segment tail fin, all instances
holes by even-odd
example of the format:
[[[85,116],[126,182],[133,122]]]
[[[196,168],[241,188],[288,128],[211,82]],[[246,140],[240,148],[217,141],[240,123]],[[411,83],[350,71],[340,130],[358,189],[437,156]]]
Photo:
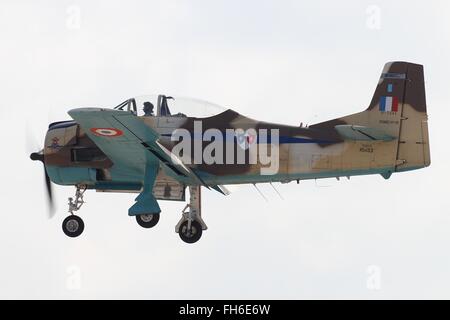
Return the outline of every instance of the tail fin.
[[[374,166],[383,166],[391,163],[394,171],[406,171],[425,167],[430,165],[430,155],[427,119],[427,111],[425,94],[423,66],[406,62],[390,62],[385,65],[369,106],[365,111],[337,119],[328,121],[326,126],[330,127],[331,123],[338,125],[362,126],[384,134],[393,138],[393,142],[383,142],[382,154],[388,152],[390,156],[375,155]],[[377,165],[376,157],[384,160]],[[325,123],[315,125],[319,127]],[[389,150],[385,149],[389,144]]]
[[[424,73],[422,65],[407,63],[402,63],[406,65],[406,79],[403,80],[404,84],[403,95],[401,101],[402,103],[398,142],[396,171],[402,171],[429,166],[431,162],[430,155],[428,128],[428,121],[424,81]]]

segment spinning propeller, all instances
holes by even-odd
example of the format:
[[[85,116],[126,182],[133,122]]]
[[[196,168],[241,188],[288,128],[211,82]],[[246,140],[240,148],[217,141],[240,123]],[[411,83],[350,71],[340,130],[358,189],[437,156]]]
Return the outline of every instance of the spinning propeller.
[[[30,159],[34,161],[41,161],[44,167],[45,183],[47,192],[48,206],[48,210],[49,218],[53,217],[55,212],[54,207],[54,205],[52,193],[52,187],[51,182],[45,167],[44,156],[43,150],[42,150],[38,152],[34,152],[30,154]]]

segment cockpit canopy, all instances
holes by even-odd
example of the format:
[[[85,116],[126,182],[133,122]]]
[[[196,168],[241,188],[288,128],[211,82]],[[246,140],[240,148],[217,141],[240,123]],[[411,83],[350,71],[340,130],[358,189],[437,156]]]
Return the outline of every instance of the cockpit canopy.
[[[226,108],[220,106],[209,102],[197,99],[182,97],[177,97],[166,95],[146,95],[128,99],[117,106],[114,109],[118,110],[129,111],[139,116],[177,117],[197,117],[197,118],[213,116],[226,110]]]

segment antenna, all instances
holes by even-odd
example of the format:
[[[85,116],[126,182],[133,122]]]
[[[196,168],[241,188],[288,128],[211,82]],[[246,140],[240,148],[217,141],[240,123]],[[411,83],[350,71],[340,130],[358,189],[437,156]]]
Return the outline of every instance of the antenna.
[[[265,200],[267,203],[268,201],[268,199],[267,199],[256,185],[257,184],[253,183],[254,186],[259,193]]]
[[[280,199],[284,200],[284,199],[281,194],[275,187],[272,183],[273,182],[269,182],[272,187],[278,195],[280,198]]]

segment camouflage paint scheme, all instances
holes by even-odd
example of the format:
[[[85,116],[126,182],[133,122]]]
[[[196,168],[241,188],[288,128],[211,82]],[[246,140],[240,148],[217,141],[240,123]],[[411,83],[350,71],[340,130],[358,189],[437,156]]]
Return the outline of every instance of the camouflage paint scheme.
[[[423,168],[430,165],[430,155],[423,69],[421,65],[404,62],[392,62],[385,65],[369,107],[361,112],[306,127],[287,126],[253,120],[230,109],[209,118],[198,118],[174,116],[164,117],[137,117],[157,135],[157,141],[170,151],[175,143],[169,140],[174,129],[183,128],[193,131],[194,121],[201,121],[203,129],[216,128],[223,132],[227,129],[278,129],[280,140],[279,172],[274,175],[260,175],[261,164],[212,164],[185,165],[195,172],[198,179],[177,172],[161,164],[142,147],[139,155],[143,160],[127,166],[127,155],[117,159],[107,154],[106,148],[95,143],[96,139],[85,125],[72,121],[51,124],[46,136],[44,153],[47,172],[54,183],[65,185],[84,185],[100,191],[140,191],[144,183],[146,167],[150,164],[159,168],[153,190],[156,199],[175,200],[184,200],[184,188],[188,185],[198,185],[200,180],[204,186],[214,187],[218,185],[267,182],[288,182],[294,180],[372,174],[379,174],[388,179],[392,173]],[[394,97],[398,103],[398,111],[380,112],[380,99],[385,96]],[[71,110],[71,115],[76,118],[75,114],[100,114],[104,109],[88,108]],[[125,154],[129,142],[124,140],[121,144]],[[134,152],[129,151],[128,159],[132,159]],[[203,147],[210,143],[204,142]]]

